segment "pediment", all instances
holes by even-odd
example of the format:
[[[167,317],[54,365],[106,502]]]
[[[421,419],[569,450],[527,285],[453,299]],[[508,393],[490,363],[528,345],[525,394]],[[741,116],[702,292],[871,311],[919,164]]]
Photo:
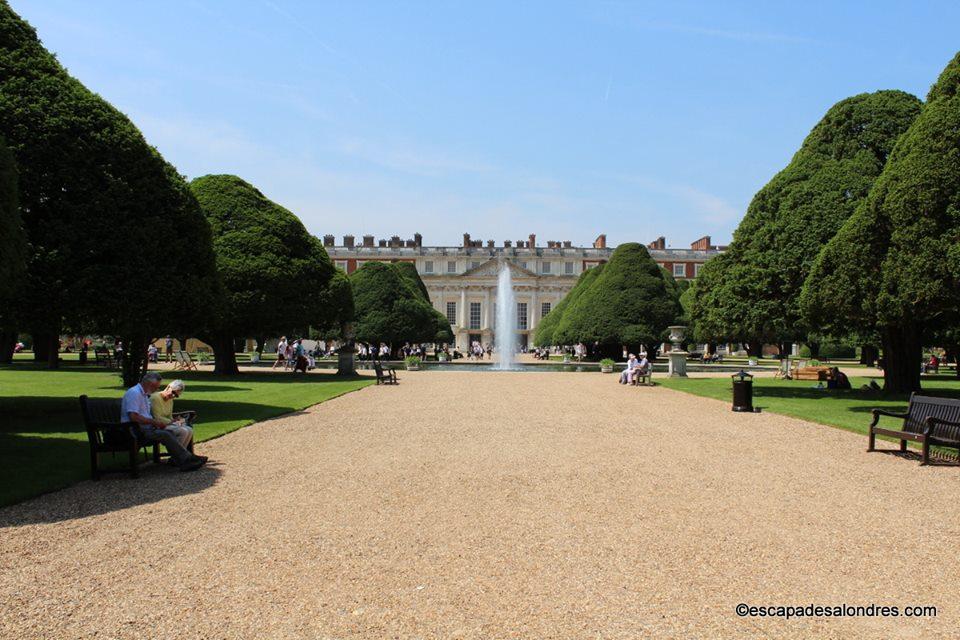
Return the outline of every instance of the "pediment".
[[[501,269],[501,264],[504,262],[510,266],[512,277],[536,277],[536,274],[529,270],[521,267],[512,261],[498,258],[492,258],[474,268],[466,271],[462,275],[466,277],[471,276],[487,276],[498,277]]]

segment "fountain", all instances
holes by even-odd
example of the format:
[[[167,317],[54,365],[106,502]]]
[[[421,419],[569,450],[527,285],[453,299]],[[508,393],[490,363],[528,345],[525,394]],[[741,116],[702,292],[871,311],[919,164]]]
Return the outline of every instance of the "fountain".
[[[513,290],[511,270],[508,262],[502,261],[499,274],[497,289],[497,314],[495,331],[495,345],[498,356],[498,362],[494,367],[501,370],[509,370],[514,368],[514,358],[516,347],[516,320],[517,308]]]

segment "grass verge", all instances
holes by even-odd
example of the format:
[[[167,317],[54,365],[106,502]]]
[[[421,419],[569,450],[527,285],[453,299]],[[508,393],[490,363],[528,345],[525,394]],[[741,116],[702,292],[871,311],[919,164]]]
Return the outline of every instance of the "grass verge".
[[[31,364],[17,364],[0,367],[0,507],[72,484],[89,477],[88,444],[77,397],[84,393],[92,397],[117,398],[124,390],[116,372],[64,363],[59,370],[47,370]],[[164,375],[166,379],[181,378],[187,383],[184,396],[176,402],[176,410],[195,410],[199,413],[194,435],[198,441],[209,440],[261,420],[299,410],[375,383],[374,377],[339,378],[330,374],[316,373],[296,377],[288,373],[247,373],[234,377],[223,377],[204,371]],[[103,461],[109,465],[110,456],[104,456]]]

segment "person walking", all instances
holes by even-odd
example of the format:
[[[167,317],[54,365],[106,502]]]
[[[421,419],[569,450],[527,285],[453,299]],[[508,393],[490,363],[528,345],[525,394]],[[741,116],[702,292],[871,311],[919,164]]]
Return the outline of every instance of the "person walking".
[[[273,370],[283,363],[285,369],[286,367],[286,358],[287,340],[285,336],[282,336],[276,348],[277,358],[272,368]]]

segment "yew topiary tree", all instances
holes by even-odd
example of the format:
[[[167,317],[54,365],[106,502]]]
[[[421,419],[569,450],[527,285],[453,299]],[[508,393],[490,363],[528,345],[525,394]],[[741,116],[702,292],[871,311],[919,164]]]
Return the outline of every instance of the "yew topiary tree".
[[[429,297],[429,293],[413,262],[398,262],[394,264],[400,272],[408,281],[419,294],[421,298],[433,307]],[[429,342],[450,344],[455,340],[447,317],[442,313],[434,308],[434,315],[436,327],[436,332],[434,336]]]
[[[838,333],[849,327],[866,333],[876,331],[881,335],[884,365],[885,391],[905,392],[919,389],[923,338],[956,326],[960,315],[960,112],[960,53],[947,66],[930,91],[920,114],[898,142],[870,194],[819,255],[806,282],[802,302],[809,319]]]
[[[601,274],[606,263],[602,263],[597,266],[583,272],[579,277],[575,285],[559,303],[539,323],[535,333],[534,342],[536,346],[547,347],[559,344],[555,339],[555,331],[565,312],[589,287],[596,278]]]
[[[553,339],[559,344],[598,343],[603,354],[612,356],[619,355],[623,345],[635,350],[642,346],[652,349],[662,341],[665,331],[679,316],[681,311],[676,295],[676,288],[667,281],[661,268],[650,256],[646,248],[636,242],[618,246],[603,270],[584,291],[565,311],[554,331]]]
[[[347,312],[342,287],[330,288],[336,283],[334,267],[319,240],[309,234],[299,219],[288,210],[267,198],[257,189],[235,175],[207,175],[193,180],[189,185],[212,229],[217,273],[224,294],[216,317],[205,337],[214,348],[216,372],[227,374],[237,374],[234,341],[239,337],[287,333],[306,334],[309,326],[326,326]]]
[[[434,309],[417,288],[393,263],[367,262],[349,276],[353,291],[355,308],[354,319],[354,334],[357,340],[372,343],[387,343],[393,349],[404,342],[432,342],[437,334],[437,321]]]
[[[798,298],[812,264],[823,245],[831,239],[867,194],[884,166],[895,143],[920,112],[920,100],[902,91],[880,91],[848,98],[835,104],[812,130],[788,165],[755,195],[723,260],[711,261],[697,295],[703,298],[693,305],[694,321],[716,337],[745,342],[754,356],[765,342],[781,343],[808,340],[812,329],[804,323]]]
[[[119,336],[126,342],[125,382],[133,382],[145,366],[145,352],[149,337],[195,324],[204,318],[214,268],[209,229],[181,176],[153,149],[125,116],[69,75],[41,44],[34,30],[0,0],[0,131],[14,155],[19,173],[20,210],[29,247],[26,278],[19,299],[18,322],[34,334],[35,347],[47,352],[51,366],[56,366],[58,337],[62,327]],[[155,284],[163,274],[169,274],[176,293],[164,296]]]
[[[14,158],[4,141],[0,137],[0,363],[8,363],[12,361],[13,350],[16,340],[16,334],[13,315],[16,304],[17,290],[24,276],[26,248],[19,209],[17,183],[17,173]]]

